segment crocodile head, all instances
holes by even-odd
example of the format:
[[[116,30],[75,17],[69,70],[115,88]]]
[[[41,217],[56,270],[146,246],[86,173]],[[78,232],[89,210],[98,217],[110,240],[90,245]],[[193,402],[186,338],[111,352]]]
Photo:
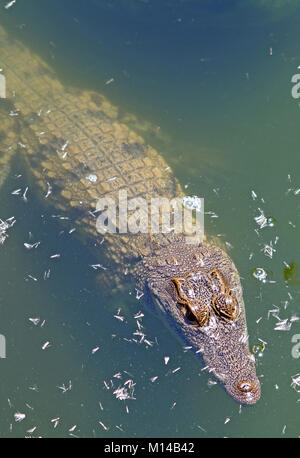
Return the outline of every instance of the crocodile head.
[[[255,358],[249,351],[247,330],[241,284],[238,273],[231,259],[218,247],[211,245],[189,245],[184,242],[178,242],[157,250],[154,255],[143,258],[141,275],[144,288],[148,293],[147,298],[152,303],[156,303],[168,320],[170,325],[183,337],[187,345],[191,346],[195,352],[203,357],[207,370],[215,375],[223,384],[227,392],[237,401],[242,404],[254,404],[260,399],[260,384],[256,375]]]

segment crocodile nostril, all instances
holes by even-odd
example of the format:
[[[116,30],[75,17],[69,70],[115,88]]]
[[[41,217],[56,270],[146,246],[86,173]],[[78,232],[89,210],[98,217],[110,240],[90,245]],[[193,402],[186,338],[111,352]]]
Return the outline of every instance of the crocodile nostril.
[[[237,383],[237,387],[239,390],[240,391],[244,393],[248,393],[254,391],[254,383],[252,381],[246,380],[242,380]]]

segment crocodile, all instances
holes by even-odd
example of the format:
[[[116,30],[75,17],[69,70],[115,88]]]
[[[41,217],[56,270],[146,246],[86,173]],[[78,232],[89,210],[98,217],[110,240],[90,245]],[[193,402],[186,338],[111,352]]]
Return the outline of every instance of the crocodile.
[[[126,275],[132,276],[139,291],[149,306],[162,313],[166,321],[205,364],[205,368],[221,382],[230,396],[241,404],[254,404],[259,400],[261,392],[260,385],[256,372],[255,359],[249,349],[247,329],[241,282],[235,265],[224,249],[213,241],[206,238],[196,243],[187,243],[186,234],[169,231],[153,234],[149,231],[142,233],[108,233],[103,237],[96,229],[97,203],[101,197],[116,199],[120,190],[127,190],[128,198],[141,197],[149,203],[152,197],[181,198],[185,195],[181,186],[163,157],[140,136],[121,121],[118,108],[111,104],[104,95],[97,92],[68,87],[60,82],[55,72],[47,63],[0,27],[0,38],[1,48],[0,65],[6,78],[7,98],[1,106],[0,149],[7,172],[12,153],[17,151],[35,181],[35,187],[46,202],[65,214],[73,215],[78,234],[86,241],[105,249],[105,257],[110,268],[105,271],[107,277],[114,276],[121,284],[127,281]]]

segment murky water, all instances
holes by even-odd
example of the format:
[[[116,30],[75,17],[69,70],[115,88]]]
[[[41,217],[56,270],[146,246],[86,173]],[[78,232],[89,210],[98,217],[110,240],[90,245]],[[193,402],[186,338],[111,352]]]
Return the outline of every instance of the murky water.
[[[135,114],[134,127],[164,155],[188,193],[205,197],[206,231],[222,237],[242,276],[251,346],[266,343],[261,357],[257,357],[257,371],[262,383],[262,398],[256,406],[240,408],[202,368],[201,364],[166,327],[135,298],[135,290],[103,298],[97,274],[89,265],[99,261],[69,231],[72,221],[64,225],[56,211],[43,206],[32,187],[28,190],[26,202],[12,191],[29,185],[26,172],[17,160],[0,194],[0,218],[5,219],[14,216],[16,221],[1,249],[0,331],[6,338],[6,359],[1,359],[0,430],[2,436],[41,436],[174,437],[295,437],[300,435],[299,410],[299,360],[292,355],[293,336],[300,334],[299,307],[299,195],[300,181],[299,126],[300,118],[298,101],[291,96],[291,79],[300,64],[300,47],[298,38],[299,2],[237,1],[192,1],[118,0],[56,1],[19,0],[9,8],[3,8],[9,2],[1,1],[1,23],[54,67],[59,78],[66,83],[102,92],[125,113]],[[261,267],[267,272],[266,283],[254,278],[253,270]],[[264,225],[262,215],[275,217],[275,225]],[[138,323],[143,326],[144,340],[137,335]],[[23,243],[38,243],[38,247],[28,250]],[[285,281],[284,270],[293,275],[289,282]],[[296,268],[287,270],[294,263]]]

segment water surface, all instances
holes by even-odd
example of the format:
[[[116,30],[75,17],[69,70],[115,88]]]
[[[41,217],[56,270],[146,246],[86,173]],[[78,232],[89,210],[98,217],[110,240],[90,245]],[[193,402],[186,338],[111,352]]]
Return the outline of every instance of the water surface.
[[[7,341],[7,358],[1,360],[2,367],[0,432],[2,436],[37,436],[160,437],[296,437],[300,435],[298,387],[291,383],[300,370],[299,359],[292,357],[292,337],[299,333],[299,277],[287,283],[283,277],[286,264],[300,264],[299,241],[300,156],[299,151],[299,104],[291,95],[291,78],[300,63],[300,49],[298,39],[299,2],[235,1],[160,1],[72,0],[57,1],[20,0],[6,10],[0,2],[2,25],[51,64],[63,83],[103,93],[125,113],[136,115],[134,126],[166,159],[188,193],[205,197],[207,233],[221,236],[240,272],[244,289],[250,346],[265,342],[265,351],[257,360],[257,372],[262,382],[262,398],[256,406],[240,408],[202,368],[201,364],[166,327],[135,298],[135,290],[104,298],[91,265],[98,261],[75,236],[67,234],[73,222],[63,223],[56,211],[44,206],[33,186],[29,189],[27,203],[11,192],[28,185],[29,179],[19,162],[15,162],[6,184],[0,191],[0,218],[5,219],[14,216],[17,220],[1,250],[1,289],[0,293],[1,331]],[[262,213],[276,219],[274,227],[263,227],[254,219]],[[257,266],[267,271],[267,282],[263,283],[252,276]],[[26,250],[24,243],[39,242],[38,249]],[[143,326],[144,340],[136,334],[138,322]],[[27,415],[20,422],[17,414]],[[60,258],[49,258],[59,252]]]

